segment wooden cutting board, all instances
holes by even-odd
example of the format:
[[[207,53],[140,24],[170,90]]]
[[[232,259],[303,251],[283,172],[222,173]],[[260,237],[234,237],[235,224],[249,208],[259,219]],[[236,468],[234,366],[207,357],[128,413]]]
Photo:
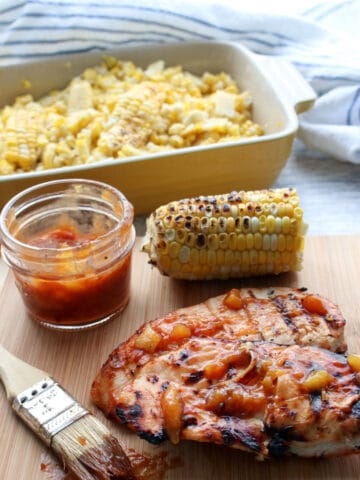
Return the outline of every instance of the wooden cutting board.
[[[110,423],[92,403],[89,397],[90,385],[96,373],[111,351],[144,322],[179,307],[192,305],[235,286],[306,286],[312,291],[320,293],[338,303],[347,320],[346,337],[350,351],[360,352],[360,236],[344,236],[340,237],[308,237],[306,241],[304,268],[300,274],[286,274],[275,277],[230,281],[188,283],[163,277],[147,264],[147,256],[139,252],[140,239],[136,246],[133,261],[132,296],[129,305],[120,318],[96,330],[80,333],[58,333],[46,330],[28,320],[11,275],[7,277],[0,299],[0,341],[10,351],[24,360],[50,373],[83,404],[95,412],[106,424],[132,448],[157,454],[165,449],[170,457],[180,457],[182,466],[168,471],[165,479],[207,480],[212,479],[272,480],[285,479],[343,480],[360,478],[360,456],[355,455],[344,458],[303,460],[294,458],[270,462],[256,462],[252,456],[228,448],[185,442],[178,446],[166,445],[154,447],[141,440],[121,426]],[[42,453],[47,450],[37,439],[15,416],[8,405],[4,392],[0,390],[0,466],[1,478],[5,480],[45,480],[46,476],[40,469]]]

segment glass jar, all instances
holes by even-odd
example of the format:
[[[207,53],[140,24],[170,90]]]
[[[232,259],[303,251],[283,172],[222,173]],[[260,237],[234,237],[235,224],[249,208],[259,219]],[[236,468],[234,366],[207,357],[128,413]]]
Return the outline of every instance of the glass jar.
[[[0,237],[4,259],[14,272],[16,283],[30,317],[44,326],[60,330],[80,330],[103,324],[118,315],[128,303],[130,294],[131,257],[135,239],[135,230],[133,226],[133,207],[121,192],[106,184],[92,180],[75,179],[50,181],[30,188],[12,198],[3,208],[0,218]]]

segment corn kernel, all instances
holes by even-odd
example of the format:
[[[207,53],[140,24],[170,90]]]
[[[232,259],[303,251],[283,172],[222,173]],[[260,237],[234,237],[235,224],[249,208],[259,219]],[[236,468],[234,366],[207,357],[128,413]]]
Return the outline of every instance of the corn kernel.
[[[246,249],[246,238],[244,234],[239,234],[237,238],[237,249],[241,251]]]

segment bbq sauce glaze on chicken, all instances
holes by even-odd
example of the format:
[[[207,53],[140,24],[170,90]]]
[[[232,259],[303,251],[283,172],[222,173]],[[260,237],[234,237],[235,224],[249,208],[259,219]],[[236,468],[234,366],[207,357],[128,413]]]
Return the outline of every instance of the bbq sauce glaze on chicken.
[[[126,342],[120,345],[111,355],[95,379],[92,389],[93,399],[104,412],[135,431],[139,436],[155,444],[168,439],[174,443],[186,439],[225,445],[254,453],[260,458],[293,454],[301,456],[321,456],[352,453],[360,446],[360,394],[356,365],[338,352],[345,351],[343,332],[345,322],[337,306],[324,298],[300,289],[279,288],[234,290],[195,306],[178,310],[144,325]]]

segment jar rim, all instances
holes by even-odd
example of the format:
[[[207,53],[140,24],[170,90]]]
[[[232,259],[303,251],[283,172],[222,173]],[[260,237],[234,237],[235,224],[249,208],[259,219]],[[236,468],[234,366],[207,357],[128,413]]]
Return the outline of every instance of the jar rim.
[[[116,232],[120,232],[127,223],[131,226],[133,218],[133,206],[121,191],[106,183],[95,180],[78,178],[66,179],[53,180],[34,185],[20,192],[12,197],[5,205],[0,213],[0,243],[6,244],[10,243],[17,248],[22,248],[28,250],[28,252],[53,252],[59,249],[56,247],[41,247],[18,240],[10,231],[6,223],[6,220],[11,210],[18,201],[30,194],[35,193],[49,187],[56,186],[80,184],[103,188],[114,194],[121,203],[123,208],[123,214],[116,225],[104,234],[98,236],[97,238],[88,240],[87,245],[94,244],[112,235]],[[79,249],[78,245],[61,248],[63,252]]]

